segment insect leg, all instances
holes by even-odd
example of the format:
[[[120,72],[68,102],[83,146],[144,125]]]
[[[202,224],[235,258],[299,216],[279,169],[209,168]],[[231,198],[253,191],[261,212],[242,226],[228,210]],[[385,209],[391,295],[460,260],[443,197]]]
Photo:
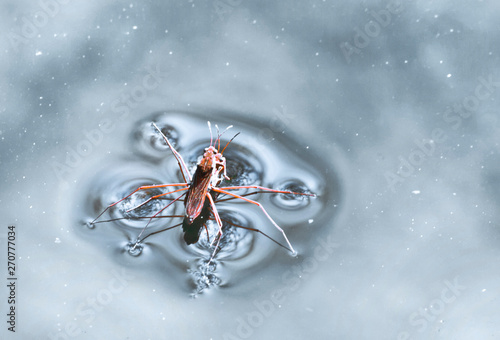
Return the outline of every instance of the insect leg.
[[[235,197],[231,196],[231,197],[219,199],[216,200],[216,203],[233,200],[238,199],[239,198]],[[268,193],[270,192],[258,191],[253,191],[255,192],[251,192],[240,195],[240,196],[244,197],[261,193]]]
[[[210,203],[214,216],[219,228],[219,233],[218,231],[219,236],[217,239],[217,244],[214,250],[208,263],[209,264],[213,259],[217,251],[218,246],[219,248],[219,243],[222,236],[222,223],[213,199],[210,193],[207,192],[207,196],[210,202]],[[211,242],[215,241],[215,239]]]
[[[278,245],[288,250],[288,251],[292,251],[291,249],[284,245],[279,242],[262,231],[258,229],[254,228],[247,227],[233,223],[229,220],[221,219],[226,223],[237,228],[240,228],[252,231],[257,232],[263,235]]]
[[[188,188],[183,188],[157,195],[151,197],[145,201],[134,207],[126,211],[127,212],[129,212],[138,208],[152,200],[170,194],[186,190],[188,190]]]
[[[182,175],[184,180],[186,183],[191,182],[192,179],[188,169],[182,157],[175,149],[171,144],[168,139],[163,133],[156,125],[153,121],[153,126],[158,130],[166,142],[172,152],[178,163],[179,167],[181,171],[181,175]],[[186,176],[187,178],[189,180],[186,180]]]
[[[170,227],[153,232],[149,234],[143,238],[137,241],[135,246],[134,247],[139,243],[141,243],[146,239],[151,236],[155,234],[161,233],[161,232],[169,230],[180,226],[181,224],[182,226],[182,222],[180,223]]]
[[[138,191],[143,190],[158,188],[162,188],[172,186],[186,186],[189,184],[185,183],[178,183],[176,184],[166,184],[156,185],[142,186],[138,188],[128,195],[116,202],[110,205],[97,216],[90,224],[94,224],[107,210],[126,199]]]
[[[236,194],[226,191],[221,188],[212,188],[214,191],[235,197],[256,205],[263,211],[266,216],[272,223],[283,235],[290,249],[295,256],[296,252],[291,244],[288,239],[283,229],[279,227],[279,226],[271,217],[264,208],[261,203],[255,201]],[[262,187],[256,187],[254,188],[258,188],[262,190]],[[232,188],[239,188],[237,187],[229,187]],[[265,189],[272,190],[272,189],[265,188]],[[253,187],[255,186],[251,186],[249,187]],[[286,192],[284,193],[288,193],[290,192]]]
[[[135,219],[133,220],[142,219],[161,218],[184,218],[184,215],[163,215],[161,216],[140,216],[132,218]],[[129,217],[121,217],[119,218],[115,218],[107,220],[98,221],[93,224],[112,222],[122,220],[127,220],[132,219]]]
[[[284,190],[278,190],[260,186],[250,185],[248,186],[242,186],[222,187],[221,187],[217,189],[224,190],[228,190],[249,189],[256,189],[261,190],[265,192],[278,193],[301,195],[307,196],[316,197],[316,195],[311,193],[301,193]]]
[[[171,205],[185,195],[185,193],[184,193],[172,201],[160,210],[151,217],[146,225],[142,230],[138,236],[137,239],[139,240],[141,236],[151,222],[153,218],[154,218]],[[136,246],[137,244],[139,242],[136,242]]]

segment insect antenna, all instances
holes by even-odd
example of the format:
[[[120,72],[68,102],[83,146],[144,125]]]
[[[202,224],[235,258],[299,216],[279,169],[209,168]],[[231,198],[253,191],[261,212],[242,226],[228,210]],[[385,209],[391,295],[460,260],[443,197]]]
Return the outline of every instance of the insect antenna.
[[[220,138],[222,134],[221,134],[218,126],[217,124],[215,125],[217,132],[217,138],[216,143],[218,143],[217,151],[219,152],[220,148]]]
[[[215,124],[216,129],[217,133],[217,137],[215,141],[213,139],[213,135],[210,121],[207,121],[211,137],[210,144],[210,146],[214,146],[215,148],[215,144],[218,144],[217,150],[219,153],[220,149],[220,139],[224,133],[228,130],[234,126],[232,125],[229,126],[221,133],[217,124]],[[235,135],[231,140],[235,138],[239,133]]]
[[[227,146],[241,133],[239,132],[235,134],[229,141],[223,149],[221,153],[222,155],[224,151],[227,147]]]
[[[207,122],[209,129],[211,137],[210,146],[212,146],[213,139],[211,126],[210,121],[207,121]]]

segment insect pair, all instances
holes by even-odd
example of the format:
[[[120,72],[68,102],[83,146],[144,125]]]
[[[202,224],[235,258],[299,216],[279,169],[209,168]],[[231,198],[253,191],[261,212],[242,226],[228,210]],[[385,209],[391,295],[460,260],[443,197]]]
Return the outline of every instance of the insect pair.
[[[178,227],[182,225],[185,242],[189,245],[198,242],[203,227],[206,231],[208,241],[209,237],[207,222],[212,219],[217,223],[218,229],[217,237],[212,240],[211,247],[216,241],[216,245],[210,259],[209,263],[212,261],[218,250],[223,231],[222,220],[217,210],[216,203],[233,199],[240,199],[259,207],[268,219],[282,234],[286,242],[287,246],[277,241],[258,229],[232,224],[233,226],[261,233],[265,236],[294,254],[296,253],[284,231],[271,217],[261,203],[246,197],[259,193],[271,193],[308,196],[315,197],[315,194],[294,192],[285,190],[278,190],[256,185],[232,186],[220,187],[221,183],[225,180],[230,180],[227,174],[226,160],[223,154],[225,150],[238,133],[220,151],[222,134],[233,126],[226,128],[221,134],[216,124],[217,132],[217,139],[213,139],[211,125],[208,121],[211,138],[209,147],[207,147],[192,176],[184,160],[172,145],[169,140],[155,123],[151,123],[163,138],[177,161],[184,183],[178,183],[141,186],[123,198],[104,209],[90,224],[94,224],[114,221],[118,219],[97,221],[109,209],[130,197],[138,191],[162,188],[168,188],[168,192],[151,196],[141,203],[126,212],[132,211],[152,201],[169,197],[173,194],[181,194],[172,200],[152,216],[141,217],[149,220],[138,236],[133,248],[137,247],[149,236]],[[142,238],[141,237],[149,224],[154,218],[177,217],[183,218],[182,222],[172,226],[153,232]],[[184,200],[184,215],[176,215],[164,216],[160,214],[175,202]],[[243,189],[252,189],[256,191],[238,195],[238,191]]]

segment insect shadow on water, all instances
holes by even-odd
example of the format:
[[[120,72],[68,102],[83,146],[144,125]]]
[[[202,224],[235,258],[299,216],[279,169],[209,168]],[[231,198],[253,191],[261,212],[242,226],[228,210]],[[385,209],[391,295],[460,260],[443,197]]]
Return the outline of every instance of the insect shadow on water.
[[[128,195],[105,208],[88,226],[93,227],[97,224],[125,219],[144,219],[148,220],[135,241],[130,244],[129,252],[133,255],[139,255],[142,249],[144,240],[153,235],[182,226],[184,234],[184,240],[188,246],[197,243],[203,227],[206,231],[208,241],[214,249],[207,264],[207,268],[221,248],[220,245],[223,234],[224,225],[248,230],[260,233],[278,245],[286,249],[295,256],[296,252],[287,237],[284,231],[271,217],[261,203],[251,199],[247,196],[263,193],[283,194],[292,197],[303,196],[316,197],[314,193],[274,189],[256,185],[228,186],[220,186],[224,180],[228,181],[231,179],[227,176],[226,159],[223,155],[224,151],[239,133],[232,137],[221,151],[221,136],[233,126],[227,127],[221,134],[216,124],[217,132],[217,137],[214,141],[210,121],[208,125],[211,137],[209,148],[205,148],[203,156],[197,165],[192,177],[183,158],[172,145],[160,128],[153,122],[152,124],[163,138],[173,154],[178,164],[184,183],[178,183],[140,186]],[[216,206],[216,203],[229,201],[239,199],[258,206],[268,219],[283,236],[286,245],[277,241],[259,229],[236,224],[228,219],[221,218]],[[98,221],[108,210],[140,191],[154,190],[167,188],[168,192],[152,195],[141,203],[125,211],[126,214],[139,211],[144,206],[153,201],[166,200],[171,201],[151,216],[138,216],[139,214],[130,215],[123,217]],[[142,238],[142,236],[153,219],[161,218],[182,218],[182,222],[150,233]],[[175,203],[184,201],[184,215],[162,215],[161,213]],[[210,241],[207,225],[208,221],[215,221],[218,229],[215,237]],[[238,190],[249,189],[255,190],[238,195]],[[172,195],[179,193],[178,197],[172,198]]]

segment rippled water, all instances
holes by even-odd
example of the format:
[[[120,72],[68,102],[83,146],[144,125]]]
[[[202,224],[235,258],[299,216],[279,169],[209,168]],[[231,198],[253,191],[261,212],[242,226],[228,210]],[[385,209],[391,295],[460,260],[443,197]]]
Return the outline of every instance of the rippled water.
[[[73,216],[75,226],[87,241],[101,249],[110,246],[117,261],[136,263],[130,256],[142,256],[140,267],[144,270],[161,273],[164,269],[154,264],[160,260],[171,269],[164,273],[167,280],[177,284],[179,289],[190,292],[194,296],[213,286],[224,288],[236,286],[238,279],[250,272],[256,275],[273,263],[291,256],[284,238],[257,205],[237,199],[226,200],[230,196],[219,196],[216,201],[217,210],[223,221],[223,236],[219,242],[220,251],[214,252],[218,227],[214,220],[208,221],[206,231],[202,230],[199,242],[188,246],[183,239],[181,226],[154,235],[137,245],[135,241],[145,226],[141,239],[150,234],[179,224],[183,221],[184,205],[182,193],[168,194],[133,209],[153,196],[168,193],[180,187],[156,188],[141,190],[110,208],[98,221],[113,220],[105,223],[90,223],[109,205],[125,197],[141,186],[184,182],[176,160],[161,136],[152,125],[152,121],[166,134],[193,173],[210,140],[210,131],[204,118],[192,113],[161,112],[148,116],[133,124],[131,131],[124,131],[130,141],[94,169],[94,176],[81,179],[80,188],[71,192],[76,205],[84,206],[84,210]],[[220,186],[260,186],[305,193],[315,193],[316,197],[261,192],[247,197],[260,203],[284,231],[301,257],[311,256],[311,236],[323,232],[339,211],[335,206],[340,204],[340,187],[336,175],[320,173],[317,168],[323,168],[317,155],[287,138],[280,137],[268,142],[258,126],[232,118],[217,117],[214,127],[235,126],[220,140],[223,148],[233,134],[240,132],[223,153],[227,160],[227,174],[230,180],[224,180]],[[257,191],[250,188],[237,190],[242,195]],[[217,269],[225,266],[231,266],[230,272]],[[252,284],[247,277],[246,284]],[[280,247],[277,242],[285,245]]]
[[[499,231],[500,126],[498,99],[500,84],[498,33],[499,3],[493,0],[475,1],[264,1],[208,0],[128,2],[115,1],[5,0],[0,12],[0,183],[0,263],[4,263],[0,287],[0,339],[456,339],[499,338]],[[164,193],[166,188],[139,192],[104,214],[99,220],[127,217],[113,222],[89,224],[103,209],[145,183],[181,183],[183,179],[169,149],[150,123],[155,120],[193,170],[210,139],[207,121],[223,130],[229,125],[235,126],[224,134],[223,142],[240,132],[224,152],[232,185],[259,185],[316,192],[316,199],[264,193],[253,196],[282,228],[298,253],[297,257],[260,233],[232,225],[257,228],[285,245],[284,237],[257,206],[235,199],[215,204],[226,222],[219,250],[210,264],[217,227],[211,220],[195,245],[186,245],[178,216],[153,219],[142,236],[170,227],[176,228],[150,236],[134,248],[137,237],[148,221],[145,217],[162,209],[170,200],[156,200],[126,212],[152,195]],[[17,333],[7,331],[6,228],[16,226]],[[180,199],[164,210],[163,215],[184,214]]]

